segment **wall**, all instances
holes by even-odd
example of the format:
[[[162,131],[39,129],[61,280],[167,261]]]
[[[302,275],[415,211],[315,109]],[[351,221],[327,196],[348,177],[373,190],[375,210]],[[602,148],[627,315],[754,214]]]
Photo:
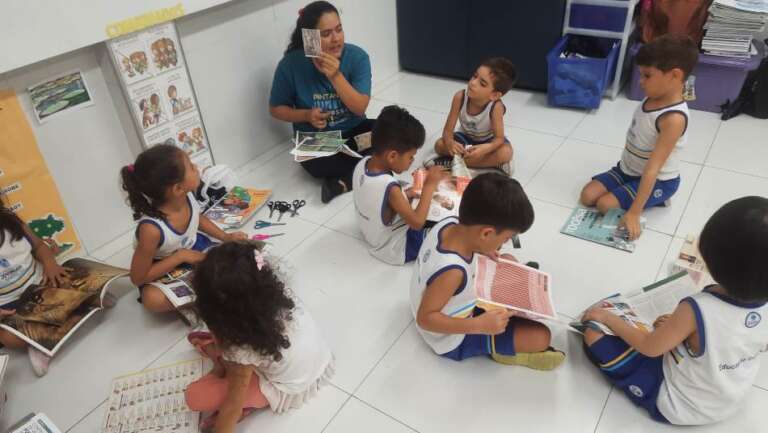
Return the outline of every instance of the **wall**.
[[[271,148],[287,141],[290,136],[290,126],[271,120],[268,111],[268,96],[274,69],[281,56],[303,1],[238,0],[180,19],[177,23],[182,45],[216,162],[237,168]],[[140,144],[125,101],[103,44],[98,44],[0,75],[0,88],[14,88],[29,114],[31,104],[25,90],[30,85],[74,69],[81,69],[93,94],[95,105],[39,125],[30,115],[30,122],[40,147],[86,250],[90,252],[133,229],[133,223],[118,186],[118,169],[131,161],[140,150]],[[347,41],[364,47],[371,57],[374,82],[386,80],[398,71],[395,10],[395,0],[340,0],[335,3],[341,13]]]

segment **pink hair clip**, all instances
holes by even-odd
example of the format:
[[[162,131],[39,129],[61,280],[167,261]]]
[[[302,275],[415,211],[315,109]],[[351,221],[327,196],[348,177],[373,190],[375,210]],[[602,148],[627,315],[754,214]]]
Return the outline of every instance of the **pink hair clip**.
[[[127,170],[132,173],[133,171],[134,173],[134,164],[130,164],[128,165],[127,166]]]
[[[259,250],[254,250],[254,257],[257,267],[259,271],[263,269],[265,262],[265,261],[263,253]]]
[[[300,16],[302,16],[304,12],[304,8],[300,8],[302,9],[299,9],[298,14]]]

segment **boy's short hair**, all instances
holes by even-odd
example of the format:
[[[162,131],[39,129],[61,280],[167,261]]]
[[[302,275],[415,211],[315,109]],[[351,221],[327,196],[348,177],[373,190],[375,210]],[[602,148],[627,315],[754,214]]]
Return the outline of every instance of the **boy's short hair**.
[[[534,210],[522,187],[517,180],[495,173],[487,173],[474,178],[469,184],[463,194],[459,210],[459,222],[464,225],[491,225],[498,231],[511,230],[522,233],[530,228],[534,220]]]
[[[493,57],[483,61],[480,65],[488,68],[493,78],[493,82],[494,90],[499,92],[505,95],[514,85],[518,78],[517,70],[511,61],[502,57]]]
[[[698,47],[689,36],[682,34],[669,33],[661,36],[646,44],[641,47],[636,56],[635,61],[638,66],[651,67],[657,68],[663,72],[668,72],[676,68],[681,69],[684,74],[684,79],[688,77],[696,65],[698,60]]]
[[[712,277],[734,298],[744,301],[768,300],[768,267],[765,262],[768,255],[768,198],[751,196],[737,199],[726,204],[713,214],[705,225],[699,240],[699,249]]]
[[[401,153],[420,148],[423,144],[425,139],[425,130],[421,122],[412,115],[406,109],[393,105],[383,108],[376,121],[372,130],[371,143],[372,149],[375,154],[379,154],[391,150]]]

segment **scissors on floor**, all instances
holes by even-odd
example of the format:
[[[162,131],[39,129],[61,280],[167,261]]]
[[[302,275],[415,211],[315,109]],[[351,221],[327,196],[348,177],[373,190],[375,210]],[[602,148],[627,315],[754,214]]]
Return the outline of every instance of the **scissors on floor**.
[[[268,221],[262,220],[258,220],[256,221],[255,222],[254,229],[261,229],[272,226],[282,225],[286,225],[286,223],[275,223]]]
[[[286,233],[277,233],[275,234],[256,234],[251,236],[251,240],[260,241],[269,240],[267,239],[284,235]]]
[[[293,200],[292,204],[291,217],[294,217],[298,215],[298,210],[306,205],[306,201],[304,200],[300,200],[296,199],[298,200]]]

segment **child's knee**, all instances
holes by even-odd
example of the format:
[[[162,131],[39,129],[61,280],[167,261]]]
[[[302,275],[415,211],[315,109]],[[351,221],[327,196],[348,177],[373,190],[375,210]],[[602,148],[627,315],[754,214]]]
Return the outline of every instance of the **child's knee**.
[[[161,290],[153,286],[148,286],[142,289],[141,298],[142,305],[149,311],[154,312],[164,312],[171,311],[174,309],[172,304],[170,303]]]
[[[535,322],[524,320],[526,321],[519,321],[515,323],[515,344],[517,352],[539,352],[547,350],[550,346],[551,340],[551,331],[545,325]]]
[[[604,192],[600,190],[593,180],[584,186],[581,192],[580,197],[580,203],[586,206],[594,206],[600,197]]]
[[[587,346],[591,346],[606,335],[598,331],[594,330],[590,328],[587,328],[584,333],[584,341]]]
[[[599,198],[596,203],[596,206],[599,212],[603,214],[607,213],[611,209],[618,208],[622,208],[617,198],[611,193],[606,193]]]
[[[200,381],[189,383],[184,393],[187,406],[193,411],[200,412],[212,410],[210,406],[211,406],[210,398],[207,397],[207,394],[205,384]]]
[[[505,142],[497,151],[497,157],[501,164],[502,163],[510,162],[513,157],[513,149],[511,144]]]
[[[437,138],[439,139],[435,142],[434,149],[436,153],[442,155],[448,153],[443,140],[442,138]]]
[[[9,332],[4,330],[0,330],[0,343],[5,346],[10,348],[19,349],[26,348],[27,344],[24,340]]]

